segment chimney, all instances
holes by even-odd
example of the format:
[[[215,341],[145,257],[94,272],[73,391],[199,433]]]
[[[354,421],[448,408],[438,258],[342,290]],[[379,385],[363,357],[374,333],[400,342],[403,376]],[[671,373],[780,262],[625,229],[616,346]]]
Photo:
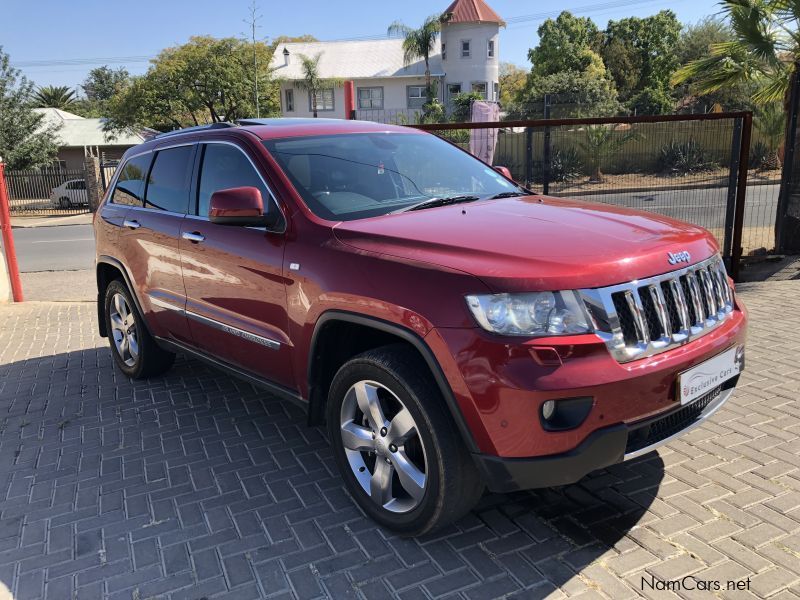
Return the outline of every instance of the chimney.
[[[284,48],[283,52],[284,60],[284,66],[289,66],[290,62],[290,53],[288,49],[289,48]]]

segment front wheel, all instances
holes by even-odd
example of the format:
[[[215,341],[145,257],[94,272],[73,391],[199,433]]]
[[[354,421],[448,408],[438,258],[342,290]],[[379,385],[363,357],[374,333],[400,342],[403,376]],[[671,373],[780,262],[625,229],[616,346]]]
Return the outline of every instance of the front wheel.
[[[145,327],[142,316],[137,309],[126,285],[121,280],[114,280],[108,286],[105,293],[104,313],[112,354],[117,365],[129,378],[142,379],[161,374],[171,367],[175,359],[175,355],[160,348]]]
[[[62,197],[60,198],[59,199],[59,207],[62,209],[68,209],[72,208],[72,204],[71,200],[67,197]]]
[[[327,407],[327,426],[335,458],[348,490],[365,513],[384,526],[405,535],[419,535],[443,526],[459,518],[471,509],[480,497],[483,487],[474,463],[465,448],[426,365],[411,348],[399,345],[371,350],[352,359],[340,368],[331,385]]]

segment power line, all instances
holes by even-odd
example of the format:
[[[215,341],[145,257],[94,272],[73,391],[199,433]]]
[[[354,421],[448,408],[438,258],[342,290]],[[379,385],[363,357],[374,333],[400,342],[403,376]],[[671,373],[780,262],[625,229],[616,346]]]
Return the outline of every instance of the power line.
[[[553,10],[507,18],[505,22],[509,27],[523,25],[533,21],[538,21],[557,16],[565,11],[584,16],[607,13],[619,8],[647,4],[660,3],[662,0],[611,0],[611,1]],[[155,58],[157,54],[118,57],[102,57],[59,59],[46,59],[23,61],[11,63],[16,68],[33,68],[63,66],[115,64],[131,64],[148,62]],[[381,40],[397,36],[388,36],[384,34],[373,34],[343,38],[330,38],[319,42],[340,41],[366,41]],[[687,0],[673,0],[673,3],[683,2]]]

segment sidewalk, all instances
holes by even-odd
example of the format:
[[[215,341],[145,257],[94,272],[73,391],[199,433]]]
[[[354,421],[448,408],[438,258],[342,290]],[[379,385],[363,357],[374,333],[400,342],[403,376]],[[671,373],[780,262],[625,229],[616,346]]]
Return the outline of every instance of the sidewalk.
[[[84,213],[84,214],[61,216],[12,216],[11,222],[13,228],[44,227],[67,225],[71,225],[92,224],[93,213]]]
[[[796,357],[800,342],[800,281],[742,284],[739,289],[751,315],[746,368],[734,397],[705,425],[643,458],[591,474],[575,486],[485,497],[477,510],[444,531],[417,539],[397,538],[367,519],[345,493],[321,429],[306,427],[298,409],[201,363],[180,356],[169,374],[147,381],[130,381],[113,367],[106,341],[98,337],[95,306],[89,303],[29,303],[0,307],[0,579],[17,598],[204,599],[276,598],[525,599],[732,599],[797,600],[800,581],[800,369]],[[689,581],[720,581],[723,592],[650,590],[642,581],[676,582],[691,574]],[[742,581],[748,591],[725,592],[727,581]]]

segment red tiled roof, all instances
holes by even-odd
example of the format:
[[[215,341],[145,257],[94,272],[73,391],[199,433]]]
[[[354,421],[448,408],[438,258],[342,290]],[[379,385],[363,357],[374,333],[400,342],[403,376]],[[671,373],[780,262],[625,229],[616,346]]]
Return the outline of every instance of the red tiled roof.
[[[504,24],[503,19],[491,8],[482,0],[454,0],[450,6],[443,13],[450,16],[448,23],[463,23],[486,22]]]

